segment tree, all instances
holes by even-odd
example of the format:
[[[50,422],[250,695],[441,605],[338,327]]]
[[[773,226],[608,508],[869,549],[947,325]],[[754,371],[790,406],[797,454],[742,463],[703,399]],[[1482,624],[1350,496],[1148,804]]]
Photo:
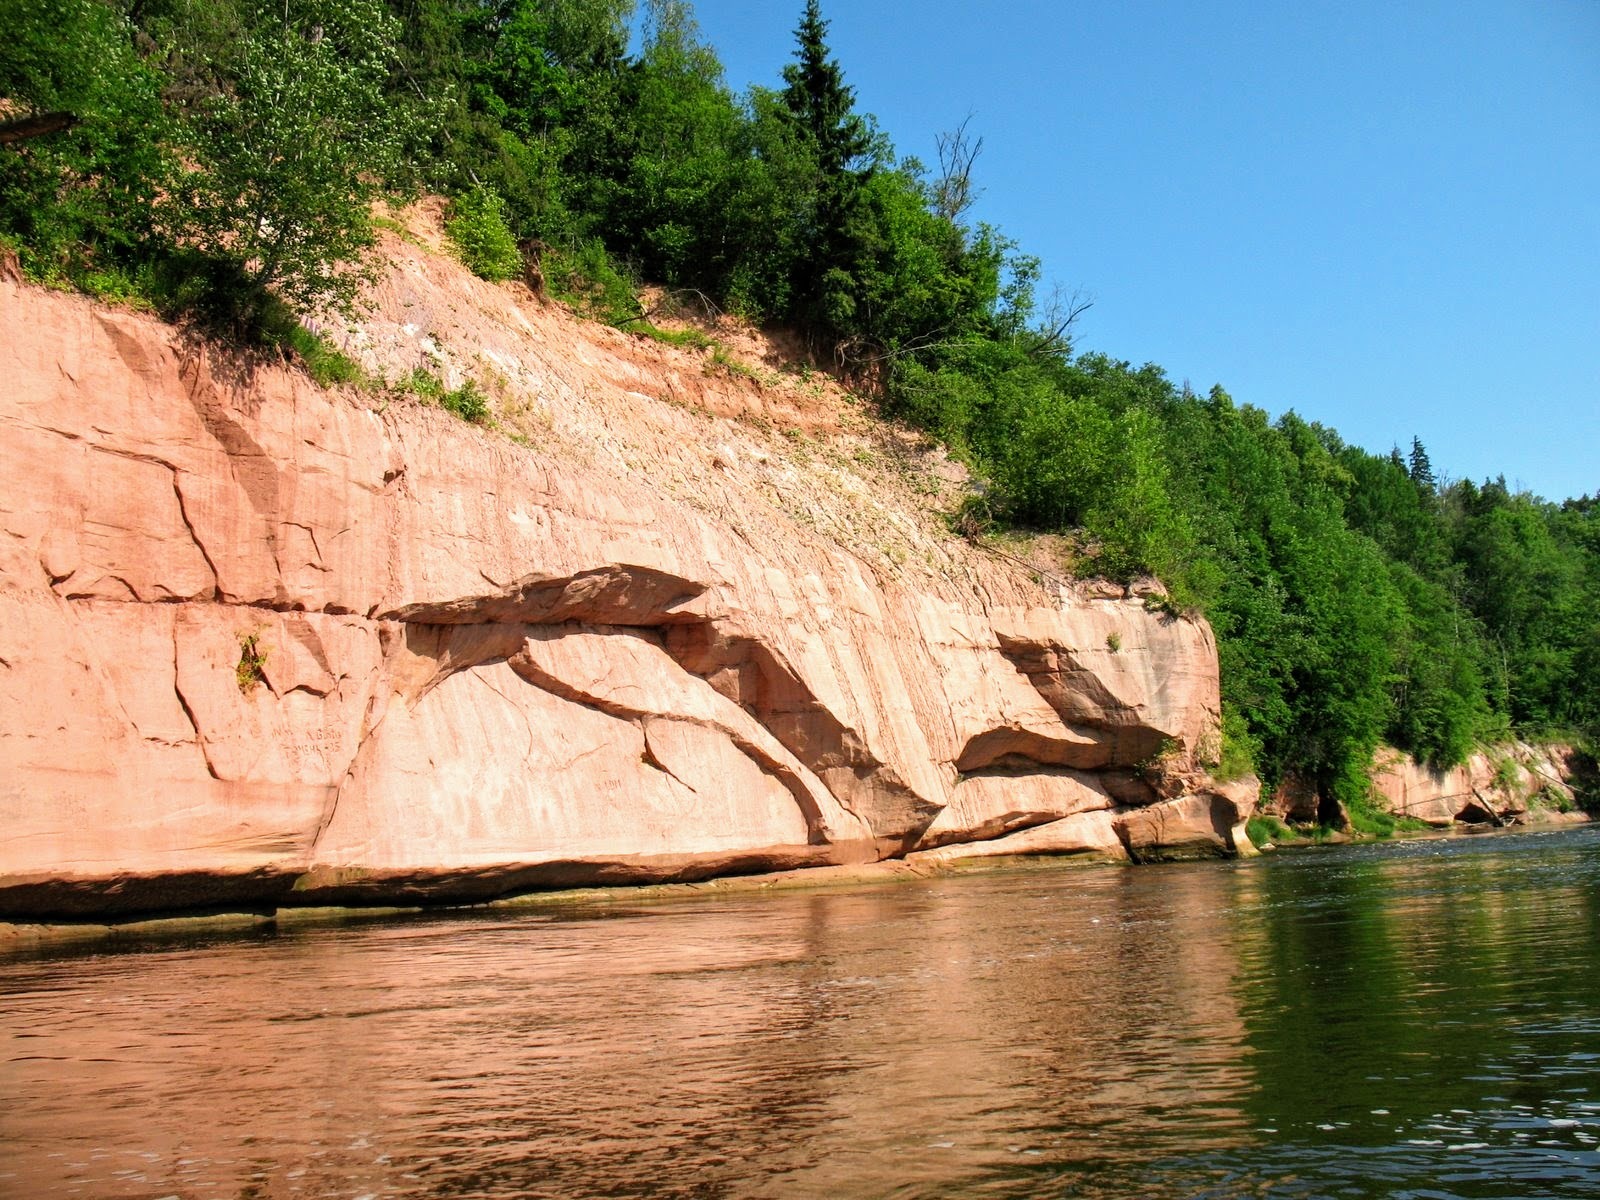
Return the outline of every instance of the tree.
[[[366,274],[363,262],[374,241],[369,208],[401,168],[417,131],[415,110],[388,102],[385,91],[393,63],[397,24],[378,0],[285,0],[260,9],[231,62],[225,64],[223,92],[200,106],[193,128],[194,166],[184,180],[183,238],[226,267],[238,316],[247,323],[260,317],[269,290],[297,309],[328,303],[346,310],[355,303]]]
[[[622,247],[650,277],[675,286],[717,289],[735,243],[726,236],[726,214],[735,176],[741,112],[724,85],[721,65],[711,48],[703,44],[687,0],[647,0],[642,51],[633,69],[632,153],[617,204],[617,219],[607,223],[621,235]]]
[[[933,211],[951,223],[959,222],[981,193],[973,184],[973,168],[983,146],[982,136],[973,138],[969,131],[971,117],[969,113],[954,130],[942,132],[936,136],[936,146],[939,163],[939,174],[933,186]]]
[[[1437,489],[1437,483],[1428,454],[1420,439],[1414,436],[1409,461],[1409,474],[1412,481],[1423,492],[1431,494]]]
[[[157,198],[172,164],[162,140],[166,125],[160,102],[160,78],[134,54],[131,27],[102,0],[0,0],[0,25],[8,43],[0,59],[0,93],[6,108],[0,123],[0,232],[16,242],[24,267],[39,276],[76,278],[121,268],[147,250]]]
[[[783,70],[785,107],[814,155],[816,179],[815,205],[811,215],[811,253],[798,260],[795,289],[799,318],[814,331],[839,339],[854,327],[857,283],[855,271],[863,240],[859,224],[863,185],[872,170],[872,164],[858,165],[874,146],[869,123],[854,111],[854,91],[843,82],[842,70],[831,56],[826,41],[827,23],[821,18],[818,0],[809,0],[796,33],[797,59]]]
[[[868,153],[873,141],[866,120],[854,112],[854,90],[844,84],[842,70],[830,54],[826,41],[828,23],[821,18],[818,0],[809,0],[795,35],[798,45],[796,61],[783,68],[785,102],[797,122],[807,131],[816,152],[819,171],[825,179],[844,180],[859,159]]]

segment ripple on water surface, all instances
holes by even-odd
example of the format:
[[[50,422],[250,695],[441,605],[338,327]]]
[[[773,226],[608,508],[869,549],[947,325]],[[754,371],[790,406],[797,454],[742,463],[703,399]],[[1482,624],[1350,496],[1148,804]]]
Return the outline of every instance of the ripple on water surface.
[[[1600,829],[1558,834],[1358,847],[1256,861],[1136,870],[1029,871],[834,891],[694,899],[554,916],[501,913],[0,960],[0,1196],[197,1197],[1249,1196],[1556,1197],[1600,1194]]]

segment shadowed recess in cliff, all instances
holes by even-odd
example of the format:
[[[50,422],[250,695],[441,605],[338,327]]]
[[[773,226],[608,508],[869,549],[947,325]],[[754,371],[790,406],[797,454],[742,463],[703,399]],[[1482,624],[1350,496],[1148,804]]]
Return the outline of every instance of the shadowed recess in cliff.
[[[957,843],[993,841],[1025,830],[1055,823],[1089,812],[1110,812],[1115,802],[1094,773],[1030,763],[1023,765],[997,765],[963,776],[953,790],[950,805],[931,825],[918,844],[919,851]]]
[[[956,769],[965,775],[993,768],[1027,768],[1033,766],[1067,767],[1094,771],[1111,763],[1111,738],[1092,731],[1087,733],[1065,726],[1058,730],[1045,730],[1016,726],[1003,726],[984,731],[969,739],[956,760]]]
[[[1245,808],[1221,790],[1203,792],[1154,805],[1118,816],[1114,826],[1133,861],[1139,863],[1230,857],[1238,851],[1243,840],[1242,822],[1247,815]]]
[[[705,599],[710,585],[642,565],[610,564],[570,574],[530,573],[491,593],[443,601],[413,603],[377,614],[379,618],[426,625],[523,624],[557,624],[566,622],[645,627],[706,620]]]
[[[1086,664],[1083,651],[1055,640],[1044,641],[995,630],[1000,651],[1032,685],[1072,732],[1094,745],[1093,762],[1088,749],[1075,761],[1047,758],[1039,760],[1075,766],[1133,766],[1158,756],[1180,731],[1157,728],[1151,719],[1159,716],[1119,693],[1107,671]],[[1166,688],[1164,679],[1143,693],[1157,696]],[[969,745],[967,753],[977,756],[989,748],[984,745]]]
[[[868,840],[908,849],[941,806],[915,797],[892,772],[867,754],[861,740],[841,725],[786,671],[782,676],[745,664],[765,681],[783,678],[781,690],[795,707],[780,712],[757,703],[742,704],[702,675],[686,669],[658,634],[633,625],[562,624],[406,624],[403,645],[391,654],[396,695],[413,706],[453,674],[505,661],[521,680],[556,697],[635,723],[645,735],[647,762],[682,779],[670,769],[670,724],[688,722],[722,736],[793,795],[809,826],[812,844],[849,844]],[[758,684],[755,693],[770,703],[775,689]],[[797,753],[779,733],[786,732],[814,761]],[[701,626],[673,626],[674,634]],[[773,662],[763,648],[760,659]]]
[[[559,697],[638,724],[644,737],[644,762],[675,777],[692,791],[697,764],[694,749],[680,734],[703,730],[725,739],[766,773],[776,779],[794,798],[807,823],[812,845],[862,839],[864,831],[841,827],[843,815],[829,791],[758,721],[699,677],[686,672],[664,650],[656,637],[636,631],[579,626],[575,629],[544,627],[529,629],[522,647],[508,663],[523,680]]]
[[[707,680],[713,688],[754,716],[779,742],[821,779],[835,798],[870,827],[878,841],[893,854],[911,849],[945,805],[918,793],[888,764],[874,754],[862,734],[846,725],[808,688],[798,674],[771,646],[751,637],[729,634],[711,621],[665,629],[665,650],[686,670]]]

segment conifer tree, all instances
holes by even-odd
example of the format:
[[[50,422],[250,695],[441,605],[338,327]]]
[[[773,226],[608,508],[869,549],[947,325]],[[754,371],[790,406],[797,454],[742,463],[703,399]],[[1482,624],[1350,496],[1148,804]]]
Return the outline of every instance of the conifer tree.
[[[1436,490],[1437,483],[1427,451],[1418,437],[1414,436],[1409,461],[1409,476],[1418,488],[1426,493],[1431,494]]]
[[[809,0],[796,34],[798,48],[795,62],[784,67],[785,102],[798,123],[808,132],[816,150],[819,170],[824,179],[839,180],[847,176],[852,165],[870,149],[871,140],[865,120],[854,112],[854,90],[844,83],[840,65],[831,57],[826,42],[828,24],[821,16],[818,0]]]
[[[861,164],[873,146],[868,122],[854,111],[854,90],[844,83],[841,67],[831,56],[826,42],[827,24],[821,16],[818,0],[809,0],[796,33],[796,61],[784,68],[786,109],[816,158],[816,188],[811,242],[814,252],[796,262],[795,292],[801,320],[813,330],[836,339],[850,331],[855,313],[856,261],[859,257],[863,232],[858,228],[863,185],[871,173],[871,163]]]

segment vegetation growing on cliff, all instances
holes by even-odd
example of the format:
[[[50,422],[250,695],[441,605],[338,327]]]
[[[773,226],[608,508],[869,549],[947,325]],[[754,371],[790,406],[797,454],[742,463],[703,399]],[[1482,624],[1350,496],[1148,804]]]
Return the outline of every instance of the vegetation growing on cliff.
[[[145,0],[131,7],[103,0],[0,0],[11,46],[0,68],[0,232],[35,278],[225,319],[236,330],[281,328],[283,302],[299,310],[353,299],[373,237],[369,203],[386,190],[421,183],[454,196],[451,231],[463,260],[489,278],[509,278],[532,260],[550,291],[601,319],[649,331],[632,283],[647,278],[741,315],[801,328],[818,358],[876,396],[886,411],[942,438],[987,481],[957,522],[970,534],[1011,526],[1071,533],[1082,572],[1162,577],[1178,609],[1204,610],[1219,633],[1231,771],[1252,760],[1269,781],[1294,770],[1361,812],[1372,749],[1386,740],[1442,767],[1509,733],[1595,735],[1600,720],[1600,498],[1552,504],[1493,482],[1440,481],[1422,444],[1375,455],[1292,413],[1275,420],[1215,388],[1201,396],[1144,367],[1073,349],[1071,305],[1035,305],[1038,265],[994,229],[967,221],[978,144],[963,127],[943,137],[937,167],[897,157],[887,136],[857,107],[816,0],[805,3],[782,89],[733,93],[684,0],[484,0]],[[484,416],[476,393],[459,398],[462,416]]]

